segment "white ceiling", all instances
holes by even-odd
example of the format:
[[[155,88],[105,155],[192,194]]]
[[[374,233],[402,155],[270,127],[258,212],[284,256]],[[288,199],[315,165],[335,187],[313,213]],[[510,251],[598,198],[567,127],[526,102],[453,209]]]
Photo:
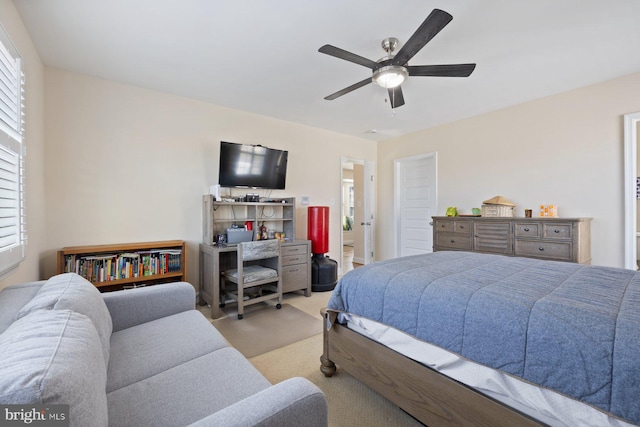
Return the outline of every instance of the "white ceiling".
[[[640,71],[640,0],[401,0],[325,0],[321,1],[265,0],[223,1],[205,0],[13,0],[45,65],[209,102],[223,106],[374,140],[381,140]],[[392,111],[384,88],[371,84],[330,102],[322,98],[371,75],[370,69],[317,52],[321,45],[330,44],[376,61],[385,55],[379,43],[386,37],[397,37],[402,45],[435,7],[453,14],[453,20],[409,62],[415,65],[477,62],[476,71],[468,78],[412,77],[402,85],[406,104]]]

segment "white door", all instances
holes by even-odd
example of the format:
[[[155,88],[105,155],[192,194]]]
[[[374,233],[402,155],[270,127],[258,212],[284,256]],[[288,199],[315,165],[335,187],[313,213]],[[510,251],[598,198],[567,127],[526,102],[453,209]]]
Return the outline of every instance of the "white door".
[[[424,155],[396,160],[394,165],[395,173],[395,192],[396,256],[404,256],[428,253],[433,252],[433,238],[432,215],[435,215],[437,206],[437,171],[436,152]]]
[[[364,228],[364,264],[372,263],[375,259],[374,248],[374,235],[375,225],[373,211],[375,191],[374,170],[374,163],[371,161],[366,161],[364,165],[364,191],[365,195],[364,200],[364,218],[363,222]]]

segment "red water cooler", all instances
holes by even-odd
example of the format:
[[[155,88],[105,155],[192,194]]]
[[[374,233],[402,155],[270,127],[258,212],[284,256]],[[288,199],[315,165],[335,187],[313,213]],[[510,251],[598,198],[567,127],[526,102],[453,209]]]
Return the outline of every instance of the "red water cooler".
[[[312,264],[312,291],[316,292],[333,290],[337,283],[337,262],[325,255],[329,250],[329,207],[325,206],[310,206],[308,209],[308,239],[311,240]]]

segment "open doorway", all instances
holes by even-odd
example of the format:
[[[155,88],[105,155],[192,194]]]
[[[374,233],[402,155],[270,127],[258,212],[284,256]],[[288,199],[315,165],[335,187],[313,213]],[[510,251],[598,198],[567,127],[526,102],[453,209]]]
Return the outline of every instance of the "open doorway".
[[[625,158],[625,234],[624,238],[625,246],[625,268],[630,269],[637,270],[639,254],[637,249],[640,238],[638,234],[640,220],[638,217],[638,189],[637,179],[640,175],[638,171],[638,155],[640,152],[637,145],[640,144],[640,112],[626,114],[624,117],[624,136]]]
[[[341,162],[341,180],[342,186],[341,209],[341,249],[342,253],[341,260],[341,275],[359,266],[367,264],[373,260],[373,221],[372,208],[373,186],[372,163],[357,159],[343,158]]]

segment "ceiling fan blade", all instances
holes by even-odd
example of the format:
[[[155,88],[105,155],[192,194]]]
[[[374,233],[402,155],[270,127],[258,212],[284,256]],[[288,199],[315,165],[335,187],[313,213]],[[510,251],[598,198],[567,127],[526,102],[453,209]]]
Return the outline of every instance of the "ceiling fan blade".
[[[324,98],[326,100],[333,100],[352,91],[364,86],[372,82],[372,78],[370,77],[366,79],[361,81],[341,90],[330,95]]]
[[[436,35],[454,18],[448,13],[439,9],[434,9],[416,31],[403,46],[398,52],[391,62],[395,65],[404,65]]]
[[[413,66],[406,66],[410,76],[428,76],[451,77],[468,77],[474,70],[477,64],[451,64],[447,65],[435,65]]]
[[[388,89],[389,99],[391,104],[391,108],[393,109],[401,106],[405,104],[405,103],[401,86],[396,86],[398,87]]]
[[[376,62],[339,48],[328,44],[323,46],[319,50],[319,52],[332,56],[361,65],[374,70],[380,67],[380,64]]]

